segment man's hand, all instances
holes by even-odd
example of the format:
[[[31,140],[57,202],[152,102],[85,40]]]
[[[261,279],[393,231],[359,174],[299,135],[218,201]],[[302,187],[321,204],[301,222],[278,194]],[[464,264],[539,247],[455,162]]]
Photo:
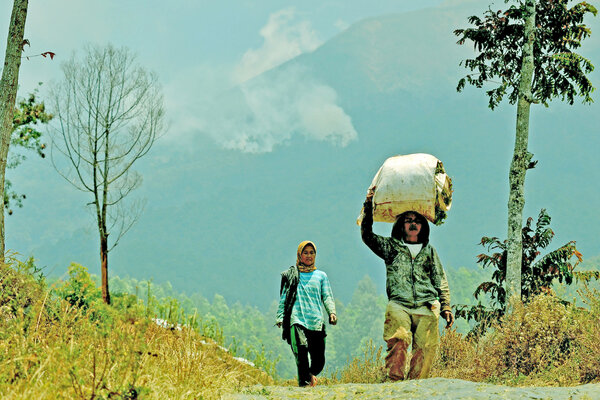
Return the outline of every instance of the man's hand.
[[[337,323],[337,318],[336,314],[333,314],[333,313],[329,315],[329,323],[332,325],[336,325]]]
[[[275,325],[279,328],[283,327],[282,326],[282,322],[276,322],[276,324]]]
[[[367,192],[367,196],[366,197],[365,202],[370,203],[371,203],[374,196],[375,191],[376,187],[377,186],[372,186],[374,187],[369,188]]]
[[[446,330],[447,329],[451,328],[454,322],[454,317],[451,311],[447,311],[447,310],[441,312],[441,317],[445,319],[447,324],[446,326]]]

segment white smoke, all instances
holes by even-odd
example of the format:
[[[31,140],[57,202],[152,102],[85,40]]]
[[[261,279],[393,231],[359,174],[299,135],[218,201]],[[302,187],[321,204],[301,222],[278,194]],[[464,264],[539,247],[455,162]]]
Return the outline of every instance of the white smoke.
[[[330,142],[335,145],[344,146],[357,139],[357,133],[352,124],[351,119],[339,105],[336,90],[317,80],[305,67],[288,65],[265,73],[260,73],[318,45],[309,23],[295,21],[293,10],[288,9],[272,14],[267,23],[260,31],[266,42],[260,49],[249,50],[234,68],[221,67],[217,68],[198,67],[183,74],[178,82],[174,82],[166,89],[167,107],[177,125],[172,130],[191,133],[200,131],[208,135],[225,148],[250,153],[272,152],[277,146],[284,145],[296,134],[311,140]],[[232,87],[230,83],[240,81],[257,73],[261,74]],[[277,40],[278,33],[283,35]]]
[[[339,19],[334,23],[334,25],[339,31],[343,31],[349,28],[350,24],[343,20]]]
[[[294,8],[287,8],[271,14],[266,25],[259,31],[264,40],[262,47],[248,50],[234,70],[232,78],[235,84],[240,84],[303,53],[312,51],[318,47],[321,43],[311,25],[309,21],[297,21]]]
[[[349,117],[337,103],[337,95],[333,88],[317,83],[304,68],[296,67],[270,73],[268,76],[261,76],[241,86],[240,90],[225,98],[211,113],[211,119],[207,121],[206,130],[224,147],[252,153],[270,152],[278,145],[286,143],[296,133],[311,139],[330,142],[343,147],[358,137]]]

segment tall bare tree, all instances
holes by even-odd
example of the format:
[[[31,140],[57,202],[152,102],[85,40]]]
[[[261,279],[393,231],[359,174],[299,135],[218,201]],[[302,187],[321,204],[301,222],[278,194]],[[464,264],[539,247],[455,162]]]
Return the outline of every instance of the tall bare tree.
[[[573,104],[575,96],[582,96],[584,102],[590,103],[593,86],[587,76],[594,68],[590,61],[573,51],[581,46],[581,41],[591,34],[591,30],[582,22],[587,13],[597,15],[596,7],[584,1],[569,7],[570,0],[504,0],[513,4],[505,11],[488,9],[483,18],[472,16],[468,21],[476,27],[456,30],[455,34],[460,37],[458,43],[463,44],[468,40],[472,41],[478,53],[476,58],[464,60],[464,66],[474,72],[459,81],[457,90],[461,91],[467,83],[480,88],[493,82],[496,86],[486,91],[489,98],[489,105],[493,110],[507,94],[510,104],[517,103],[517,110],[515,144],[509,175],[508,228],[507,237],[506,304],[508,311],[515,302],[521,301],[522,240],[521,236],[524,204],[524,187],[526,170],[535,166],[528,149],[530,104],[541,103],[547,106],[551,99],[558,97]]]
[[[79,60],[75,55],[62,67],[65,79],[53,89],[51,97],[57,122],[53,137],[52,160],[58,172],[78,189],[89,194],[99,233],[102,288],[103,301],[110,303],[108,284],[108,254],[136,221],[141,211],[138,203],[125,207],[123,200],[141,184],[141,175],[132,170],[133,164],[147,153],[164,129],[163,97],[155,75],[147,72],[138,62],[129,50],[108,45],[104,47],[88,46],[83,57]],[[56,157],[55,151],[59,152],[65,157]]]
[[[13,121],[21,60],[21,54],[24,43],[24,30],[28,6],[28,0],[14,0],[8,34],[4,65],[0,82],[0,190],[1,192],[0,199],[4,199],[5,181],[5,172],[11,136],[13,129]],[[4,206],[0,214],[0,261],[4,262],[5,244]]]

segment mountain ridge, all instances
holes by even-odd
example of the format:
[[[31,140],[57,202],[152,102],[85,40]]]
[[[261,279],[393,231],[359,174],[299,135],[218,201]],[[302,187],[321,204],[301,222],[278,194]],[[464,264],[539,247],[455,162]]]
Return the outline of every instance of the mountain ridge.
[[[475,256],[482,251],[477,244],[483,235],[505,237],[508,168],[514,139],[514,108],[506,104],[491,112],[483,92],[468,87],[461,95],[455,91],[456,80],[467,73],[457,63],[471,49],[455,44],[452,28],[467,26],[466,15],[482,13],[476,2],[461,2],[456,7],[450,3],[430,9],[360,21],[312,52],[295,58],[214,101],[215,115],[243,125],[212,125],[194,135],[187,144],[159,143],[137,166],[146,181],[138,193],[149,200],[143,216],[109,256],[109,273],[171,282],[178,289],[189,293],[198,291],[208,298],[217,292],[234,302],[239,301],[266,308],[278,296],[279,272],[295,262],[296,245],[307,238],[315,241],[320,252],[316,263],[328,273],[337,297],[348,300],[357,282],[368,272],[382,292],[385,280],[383,263],[362,244],[356,221],[368,184],[383,161],[391,155],[426,152],[442,160],[454,183],[453,207],[445,224],[432,229],[432,239],[446,268],[476,267]],[[555,247],[569,240],[578,240],[584,255],[596,256],[600,251],[593,227],[600,223],[593,206],[598,190],[593,183],[598,162],[593,150],[600,145],[600,135],[574,133],[597,132],[600,120],[596,105],[570,107],[555,101],[549,109],[537,108],[532,113],[530,150],[541,163],[527,174],[525,217],[537,215],[542,207],[548,208],[556,232]],[[15,171],[10,179],[16,184],[23,182],[28,199],[24,209],[7,219],[7,246],[33,256],[59,276],[73,260],[88,266],[94,274],[99,270],[97,244],[92,219],[82,210],[84,201],[42,161],[30,159],[30,170]],[[322,99],[313,94],[329,95],[325,117],[336,116],[335,124],[327,119],[310,133],[296,111]],[[245,153],[217,145],[236,142],[270,147],[270,151]],[[581,53],[600,60],[597,34]],[[389,234],[389,225],[375,224],[376,233]],[[51,216],[43,204],[56,204],[57,212]],[[411,40],[417,30],[421,42]]]

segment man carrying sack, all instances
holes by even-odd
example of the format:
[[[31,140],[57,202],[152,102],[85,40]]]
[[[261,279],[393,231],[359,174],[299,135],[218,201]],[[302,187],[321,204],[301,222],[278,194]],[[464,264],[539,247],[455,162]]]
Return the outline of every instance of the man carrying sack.
[[[361,232],[363,242],[378,256],[384,260],[386,268],[386,289],[389,302],[387,306],[384,327],[384,339],[387,344],[387,354],[385,363],[389,378],[394,381],[404,379],[409,347],[412,343],[412,354],[408,375],[408,379],[423,379],[428,377],[439,345],[438,319],[441,314],[449,329],[455,320],[450,307],[450,294],[445,272],[434,248],[429,242],[429,224],[423,215],[413,211],[406,211],[397,216],[390,237],[380,236],[372,232],[373,218],[373,199],[375,187],[369,189],[364,205]]]

